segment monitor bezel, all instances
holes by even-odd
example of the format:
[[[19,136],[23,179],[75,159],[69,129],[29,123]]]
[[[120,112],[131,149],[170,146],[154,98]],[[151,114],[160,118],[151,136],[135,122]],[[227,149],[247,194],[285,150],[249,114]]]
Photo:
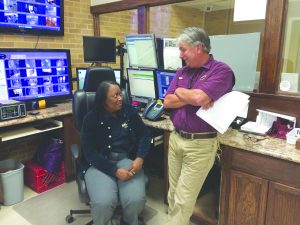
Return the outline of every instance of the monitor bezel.
[[[73,92],[72,94],[73,89],[72,78],[72,71],[71,58],[70,49],[40,49],[22,48],[0,48],[0,56],[2,51],[3,52],[44,52],[42,53],[49,52],[65,52],[67,57],[68,67],[68,74],[69,92],[68,94],[53,96],[47,96],[31,98],[30,99],[18,100],[16,101],[21,101],[26,103],[26,104],[34,101],[45,100],[48,105],[54,104],[58,102],[67,100],[71,100],[72,98]]]
[[[15,34],[29,35],[40,36],[64,36],[64,1],[62,0],[60,0],[60,8],[59,6],[60,12],[60,23],[59,30],[45,29],[40,29],[36,27],[25,26],[25,25],[21,27],[21,26],[13,26],[1,25],[0,23],[0,33]],[[16,13],[20,13],[19,11]]]
[[[84,62],[89,63],[116,63],[116,58],[117,54],[116,49],[116,39],[115,37],[101,36],[84,36],[86,35],[82,36],[83,50],[83,58]],[[113,51],[114,57],[113,55],[114,59],[112,60],[95,60],[87,59],[87,57],[85,47],[85,41],[88,41],[88,39],[100,39],[98,40],[105,39],[112,39],[110,40],[114,41],[115,51]]]

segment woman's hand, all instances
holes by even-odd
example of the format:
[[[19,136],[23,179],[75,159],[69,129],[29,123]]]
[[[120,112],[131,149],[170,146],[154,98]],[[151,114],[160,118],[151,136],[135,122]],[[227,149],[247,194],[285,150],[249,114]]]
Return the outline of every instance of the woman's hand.
[[[131,166],[128,171],[134,175],[140,171],[143,165],[144,159],[139,157],[137,158],[133,161]]]
[[[116,176],[119,180],[126,181],[133,177],[135,175],[131,172],[127,170],[129,169],[121,168],[119,168],[116,172],[115,176]]]

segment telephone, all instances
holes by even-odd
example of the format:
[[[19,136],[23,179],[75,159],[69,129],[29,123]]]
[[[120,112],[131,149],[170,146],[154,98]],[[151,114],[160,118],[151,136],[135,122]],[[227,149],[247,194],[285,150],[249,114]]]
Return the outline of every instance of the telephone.
[[[247,121],[247,119],[240,117],[237,116],[233,122],[232,122],[230,126],[234,129],[240,129],[242,125],[246,123]]]
[[[162,103],[155,101],[157,100],[152,100],[150,103],[149,102],[143,112],[143,117],[150,120],[154,121],[159,119],[163,113],[164,112],[164,108]]]

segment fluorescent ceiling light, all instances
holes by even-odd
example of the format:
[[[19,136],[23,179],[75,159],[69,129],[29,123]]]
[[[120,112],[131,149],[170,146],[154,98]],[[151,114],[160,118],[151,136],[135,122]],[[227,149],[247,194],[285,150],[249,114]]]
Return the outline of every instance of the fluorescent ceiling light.
[[[267,0],[235,0],[234,15],[234,21],[256,20],[264,19],[265,17],[266,8]]]

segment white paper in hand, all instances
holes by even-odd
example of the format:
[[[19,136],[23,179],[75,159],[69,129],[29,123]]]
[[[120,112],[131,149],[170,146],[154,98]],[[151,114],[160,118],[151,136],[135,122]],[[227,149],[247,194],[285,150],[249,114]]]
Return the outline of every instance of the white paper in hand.
[[[206,110],[200,108],[196,113],[199,117],[205,121],[213,127],[219,132],[223,134],[228,128],[235,118],[243,112],[247,111],[248,107],[249,99],[250,96],[241,92],[233,91],[226,94],[217,100],[212,107]]]

